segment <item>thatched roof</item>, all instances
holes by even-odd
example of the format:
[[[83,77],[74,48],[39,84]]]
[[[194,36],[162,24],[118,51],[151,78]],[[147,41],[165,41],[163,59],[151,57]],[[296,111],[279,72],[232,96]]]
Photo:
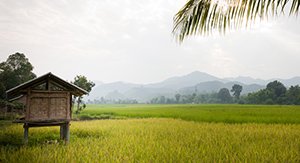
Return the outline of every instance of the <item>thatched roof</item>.
[[[50,82],[64,91],[67,91],[76,96],[80,96],[88,93],[87,91],[81,88],[62,79],[61,79],[50,72],[46,74],[39,77],[26,82],[15,87],[6,91],[7,97],[9,99],[11,99],[26,93],[28,89],[33,88],[42,84],[45,83],[49,84],[49,82]]]

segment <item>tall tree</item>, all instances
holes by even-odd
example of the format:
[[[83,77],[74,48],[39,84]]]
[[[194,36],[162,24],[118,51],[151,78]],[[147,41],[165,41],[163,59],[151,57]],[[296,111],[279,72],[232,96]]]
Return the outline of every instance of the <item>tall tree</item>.
[[[81,75],[77,75],[74,79],[74,81],[72,83],[85,90],[88,92],[90,92],[95,85],[96,84],[91,81],[89,81],[86,77]],[[82,99],[83,97],[81,96],[77,96],[79,97],[74,97],[73,101],[77,103],[77,110],[74,112],[77,114],[81,112],[79,111],[82,111],[86,106],[83,101]]]
[[[221,103],[230,103],[232,100],[232,98],[228,89],[227,88],[223,88],[219,90],[218,95],[219,100],[220,98]]]
[[[300,89],[299,85],[295,85],[297,86],[291,86],[287,92],[288,105],[289,104],[291,104],[300,105]]]
[[[32,65],[29,61],[24,54],[20,53],[17,52],[17,53],[10,55],[5,62],[1,62],[0,65],[0,95],[2,99],[5,98],[5,91],[18,85],[36,77],[36,76],[32,71],[34,67]]]
[[[235,99],[239,100],[241,92],[242,92],[243,87],[242,86],[238,84],[234,84],[232,87],[231,92],[233,92],[233,97],[234,95]]]
[[[183,41],[186,36],[194,35],[198,34],[205,35],[217,30],[221,33],[223,33],[227,30],[233,28],[239,28],[243,26],[247,26],[253,22],[258,18],[262,20],[271,16],[276,16],[282,13],[288,8],[289,15],[297,15],[299,10],[300,2],[299,0],[189,0],[177,13],[174,17],[174,23],[173,32],[179,41]]]
[[[269,96],[275,103],[282,104],[284,103],[286,99],[285,98],[287,89],[286,88],[282,83],[276,80],[267,84],[266,89],[269,93]]]

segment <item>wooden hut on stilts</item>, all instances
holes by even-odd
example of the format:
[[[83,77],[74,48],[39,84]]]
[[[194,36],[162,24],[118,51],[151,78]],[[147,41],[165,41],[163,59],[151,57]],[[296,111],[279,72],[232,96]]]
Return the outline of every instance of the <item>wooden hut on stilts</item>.
[[[24,131],[24,143],[27,144],[28,142],[28,133],[30,127],[56,126],[60,126],[60,138],[64,140],[67,144],[69,141],[70,133],[69,129],[70,123],[72,116],[72,95],[76,96],[80,96],[89,93],[83,89],[64,80],[50,73],[44,75],[29,81],[13,88],[7,91],[7,96],[8,100],[12,101],[20,99],[24,100],[25,108],[25,116],[23,119],[15,120],[15,122],[19,123],[23,123]]]

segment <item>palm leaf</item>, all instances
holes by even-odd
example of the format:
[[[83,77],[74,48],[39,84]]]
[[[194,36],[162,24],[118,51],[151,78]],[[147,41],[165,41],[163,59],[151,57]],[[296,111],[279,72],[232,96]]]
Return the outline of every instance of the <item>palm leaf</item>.
[[[283,14],[286,7],[289,11],[289,15],[297,15],[299,10],[300,0],[189,0],[178,13],[174,17],[174,22],[173,33],[177,39],[181,42],[188,36],[200,34],[202,35],[206,35],[210,34],[214,31],[219,31],[220,33],[224,33],[228,30],[235,28],[240,28],[244,26],[248,27],[247,26],[253,22],[258,19],[262,20],[271,16],[278,16],[279,14]]]

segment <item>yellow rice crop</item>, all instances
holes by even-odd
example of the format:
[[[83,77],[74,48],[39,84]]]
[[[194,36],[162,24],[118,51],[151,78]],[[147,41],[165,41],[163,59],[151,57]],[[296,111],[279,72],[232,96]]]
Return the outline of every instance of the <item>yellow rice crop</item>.
[[[39,128],[30,129],[29,141],[32,143],[27,146],[9,145],[3,145],[7,141],[13,143],[13,141],[22,141],[22,125],[13,125],[1,128],[0,137],[2,145],[0,148],[0,162],[108,162],[300,162],[300,124],[236,124],[214,123],[200,123],[175,119],[152,118],[154,119],[101,120],[73,122],[71,126],[71,137],[70,144],[66,146],[61,143],[45,144],[46,140],[59,139],[59,131],[58,127]]]

